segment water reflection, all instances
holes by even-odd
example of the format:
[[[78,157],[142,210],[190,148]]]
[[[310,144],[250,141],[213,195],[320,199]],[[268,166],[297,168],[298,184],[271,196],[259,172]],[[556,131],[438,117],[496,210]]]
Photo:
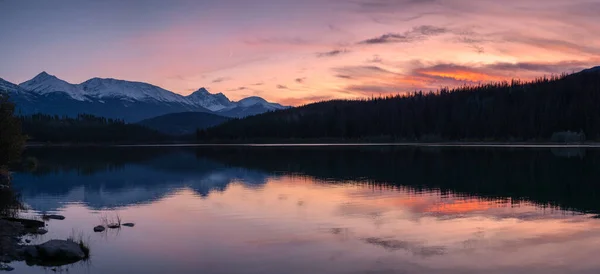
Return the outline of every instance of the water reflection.
[[[195,148],[38,148],[29,150],[27,154],[38,158],[41,164],[35,172],[15,174],[16,181],[25,183],[19,185],[21,192],[30,200],[38,195],[47,201],[49,197],[70,201],[82,201],[94,208],[123,206],[153,201],[164,196],[171,190],[189,187],[204,197],[211,191],[224,190],[228,184],[237,180],[250,185],[263,185],[269,178],[284,175],[307,176],[321,182],[331,183],[350,182],[378,187],[405,187],[416,193],[438,189],[442,195],[449,193],[495,199],[509,199],[513,204],[525,200],[544,206],[555,206],[564,209],[597,214],[600,210],[599,190],[596,186],[600,175],[600,151],[593,150],[586,152],[579,149],[563,151],[559,149],[471,149],[449,148],[402,149],[386,147],[322,148],[303,147],[299,148],[243,147]],[[48,204],[44,210],[54,210],[58,205]]]
[[[596,273],[600,268],[594,254],[600,250],[600,221],[592,218],[600,209],[595,188],[600,172],[595,168],[600,159],[597,151],[589,150],[575,157],[550,150],[515,149],[405,149],[384,147],[324,148],[244,148],[238,147],[206,148],[164,148],[60,149],[40,148],[26,151],[39,159],[40,165],[36,172],[15,174],[15,185],[21,190],[23,201],[37,211],[59,212],[68,218],[63,221],[51,221],[49,234],[36,241],[67,235],[73,231],[90,231],[102,214],[119,213],[125,221],[136,222],[135,228],[90,235],[92,242],[92,266],[74,266],[71,273],[239,273]],[[38,273],[44,270],[16,268],[27,273]]]

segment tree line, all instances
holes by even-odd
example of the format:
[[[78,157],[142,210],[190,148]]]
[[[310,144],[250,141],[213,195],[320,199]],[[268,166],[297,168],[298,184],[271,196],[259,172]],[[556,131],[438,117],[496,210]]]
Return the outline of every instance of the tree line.
[[[517,80],[453,88],[446,88],[430,93],[419,92],[361,100],[336,100],[311,104],[296,108],[267,113],[243,119],[232,120],[219,126],[196,132],[200,142],[302,139],[322,139],[430,141],[458,140],[467,141],[530,141],[549,140],[554,135],[562,138],[561,132],[574,133],[574,139],[600,139],[600,71],[545,77],[527,82]]]
[[[20,116],[19,118],[22,125],[22,131],[28,136],[28,141],[32,142],[69,143],[124,143],[147,142],[156,142],[168,140],[166,136],[158,132],[136,124],[127,124],[123,120],[106,118],[87,114],[80,114],[75,117],[41,114],[35,114],[28,116]]]

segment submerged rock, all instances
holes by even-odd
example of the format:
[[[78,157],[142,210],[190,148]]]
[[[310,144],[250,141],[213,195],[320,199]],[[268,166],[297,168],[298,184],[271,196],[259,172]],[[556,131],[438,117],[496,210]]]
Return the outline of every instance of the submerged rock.
[[[64,216],[60,215],[45,215],[44,214],[43,219],[49,220],[47,219],[60,220],[64,220],[65,218]]]
[[[28,219],[12,218],[4,218],[1,220],[9,221],[7,222],[19,223],[24,226],[25,229],[29,229],[43,227],[45,226],[45,223],[41,221]]]
[[[105,229],[105,227],[101,225],[94,227],[94,232],[103,232]]]
[[[129,227],[133,227],[136,225],[133,223],[125,223],[121,225],[123,225],[124,226]]]
[[[47,242],[37,246],[37,249],[41,258],[62,261],[81,260],[86,257],[84,252],[81,248],[79,244],[75,242],[67,240],[51,240]]]

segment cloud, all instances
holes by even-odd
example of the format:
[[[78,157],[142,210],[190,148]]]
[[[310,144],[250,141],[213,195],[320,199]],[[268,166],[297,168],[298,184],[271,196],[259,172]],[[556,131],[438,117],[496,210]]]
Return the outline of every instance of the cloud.
[[[250,84],[253,86],[261,86],[265,84],[262,82],[257,82],[259,83]]]
[[[344,78],[351,79],[349,78],[357,79],[370,77],[377,76],[395,76],[399,74],[388,70],[378,66],[344,66],[342,67],[337,67],[332,69],[336,74],[336,76],[344,76],[339,78]]]
[[[358,44],[376,44],[399,43],[409,43],[424,40],[432,36],[436,36],[447,33],[449,30],[445,28],[426,25],[418,26],[410,30],[403,33],[389,33],[373,38],[364,40],[359,42]]]
[[[530,80],[545,74],[556,74],[577,71],[590,67],[600,60],[595,59],[586,61],[536,62],[518,62],[514,63],[502,62],[485,64],[479,63],[468,63],[462,64],[450,63],[424,64],[418,61],[411,62],[411,64],[401,66],[407,71],[401,72],[396,72],[381,66],[346,66],[333,68],[334,77],[346,80],[349,84],[337,92],[356,95],[370,96],[374,94],[393,94],[418,91],[434,91],[444,87],[455,87],[465,85],[474,85],[484,83],[502,81],[508,81],[515,78]]]
[[[275,87],[278,89],[288,89],[288,87],[284,85],[279,84]]]
[[[301,84],[305,82],[306,78],[307,77],[304,77],[300,78],[296,78],[295,81],[296,82]]]
[[[325,57],[331,57],[347,53],[350,51],[346,49],[337,49],[327,52],[323,52],[315,54],[320,58]]]
[[[382,63],[383,61],[383,59],[378,55],[374,55],[372,58],[367,60],[367,63]]]
[[[231,79],[227,77],[220,77],[215,79],[211,82],[214,83],[218,83],[223,82]]]

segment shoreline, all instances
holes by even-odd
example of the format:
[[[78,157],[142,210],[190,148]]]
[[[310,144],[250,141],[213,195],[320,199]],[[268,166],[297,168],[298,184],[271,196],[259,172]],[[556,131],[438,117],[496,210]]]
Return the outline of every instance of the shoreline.
[[[61,147],[70,148],[83,147],[81,148],[90,147],[345,147],[375,146],[386,147],[435,147],[494,148],[600,148],[600,142],[568,143],[536,142],[288,142],[274,142],[270,143],[264,142],[246,143],[165,143],[143,144],[78,144],[74,143],[54,144],[26,144],[25,148]]]

